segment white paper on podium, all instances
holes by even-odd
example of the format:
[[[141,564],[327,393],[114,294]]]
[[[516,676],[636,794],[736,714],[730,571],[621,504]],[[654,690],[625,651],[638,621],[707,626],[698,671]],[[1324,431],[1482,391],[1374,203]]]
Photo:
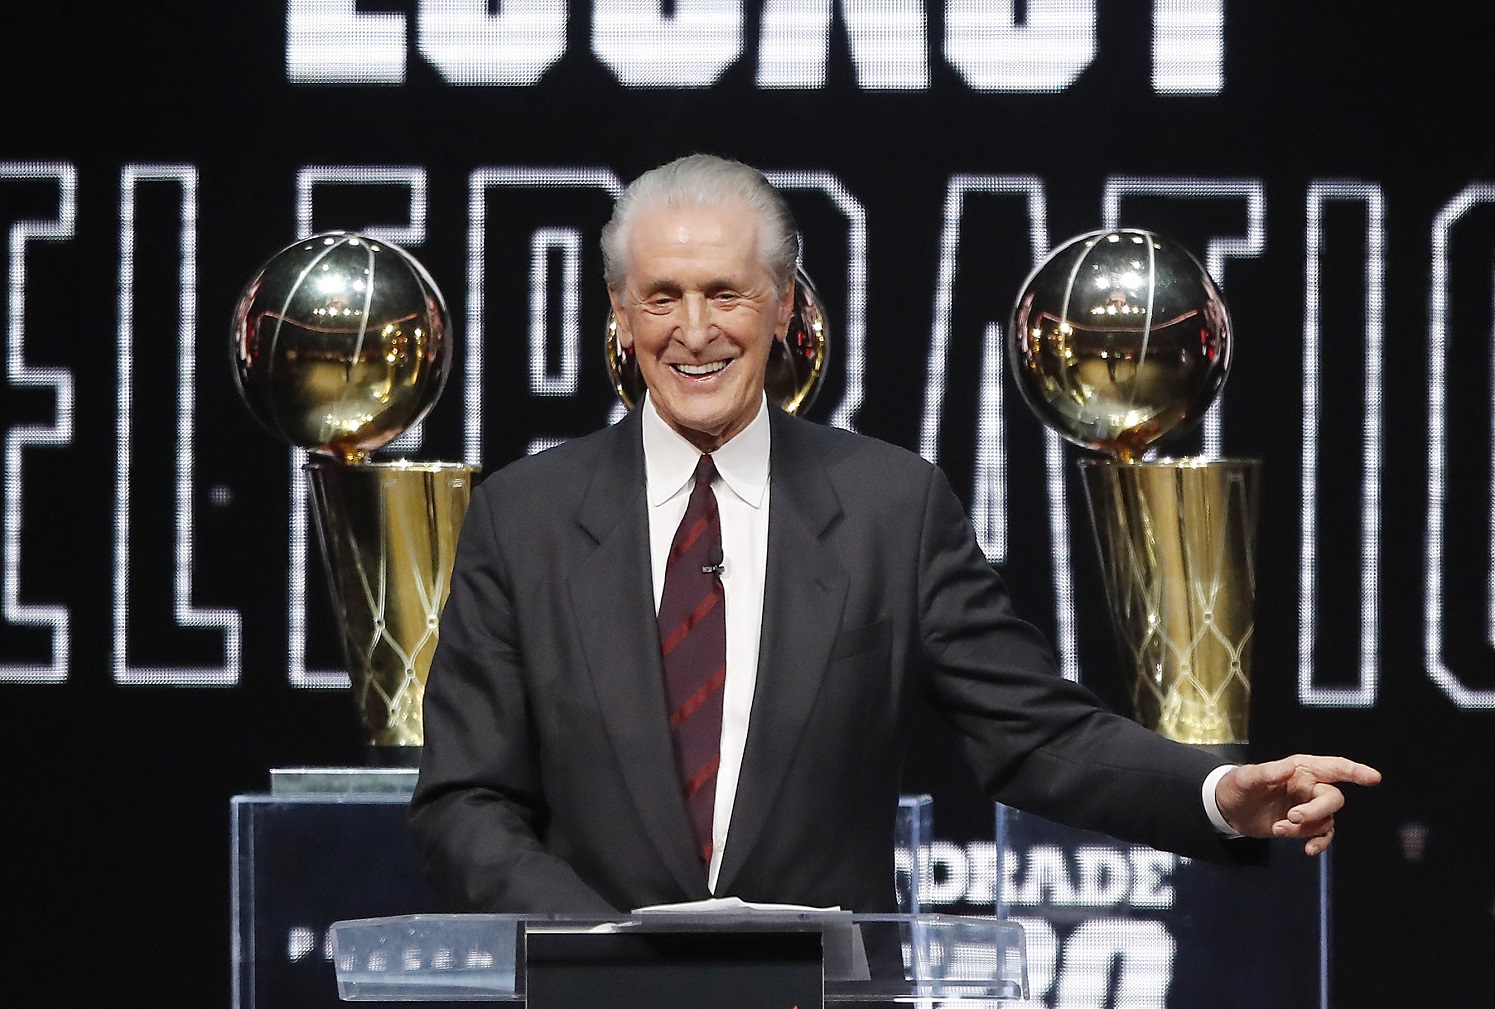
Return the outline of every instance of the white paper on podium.
[[[722,897],[693,901],[645,906],[634,909],[633,913],[686,913],[709,912],[751,911],[806,913],[842,913],[841,907],[818,907],[788,904],[748,902],[736,897]]]

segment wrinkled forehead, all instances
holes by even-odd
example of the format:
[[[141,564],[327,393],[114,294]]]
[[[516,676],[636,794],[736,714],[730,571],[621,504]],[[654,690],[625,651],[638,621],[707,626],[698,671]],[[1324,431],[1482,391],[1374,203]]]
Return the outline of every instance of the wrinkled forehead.
[[[741,269],[768,271],[761,249],[761,222],[751,208],[742,203],[670,203],[661,201],[638,209],[626,236],[624,271],[625,283],[631,286],[646,280],[658,269],[697,259],[710,261],[718,265],[730,263]]]

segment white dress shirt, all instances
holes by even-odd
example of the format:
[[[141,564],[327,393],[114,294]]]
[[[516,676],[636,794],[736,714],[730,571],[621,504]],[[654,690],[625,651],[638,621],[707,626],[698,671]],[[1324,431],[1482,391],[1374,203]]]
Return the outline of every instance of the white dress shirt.
[[[711,454],[718,472],[713,487],[721,519],[727,655],[722,734],[713,817],[712,857],[708,870],[708,886],[715,893],[739,778],[755,689],[766,574],[770,489],[770,429],[765,396],[755,417],[745,429]],[[646,394],[642,419],[642,438],[645,462],[652,576],[656,615],[661,601],[668,555],[678,526],[686,510],[700,451],[665,423]],[[1223,819],[1214,792],[1221,777],[1236,765],[1226,764],[1216,768],[1202,784],[1201,799],[1213,827],[1224,836],[1241,836]]]
[[[721,519],[726,646],[726,676],[723,701],[723,720],[713,817],[712,854],[707,882],[714,892],[724,852],[745,746],[756,681],[766,573],[770,487],[770,434],[766,396],[750,425],[711,455],[718,471],[713,486]],[[666,423],[646,396],[642,419],[653,586],[656,614],[662,597],[668,552],[687,505],[700,452]]]

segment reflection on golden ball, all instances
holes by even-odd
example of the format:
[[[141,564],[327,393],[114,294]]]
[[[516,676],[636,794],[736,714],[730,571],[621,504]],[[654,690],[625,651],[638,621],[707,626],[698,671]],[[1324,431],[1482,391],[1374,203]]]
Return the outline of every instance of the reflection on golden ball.
[[[765,389],[769,400],[792,414],[800,414],[810,407],[823,385],[830,344],[829,327],[820,297],[806,273],[798,268],[795,279],[794,308],[783,342],[775,342],[766,364]],[[636,359],[618,344],[615,319],[610,311],[607,324],[605,350],[609,373],[615,392],[630,410],[643,396],[646,390]]]
[[[333,232],[299,241],[275,254],[249,282],[236,307],[233,325],[233,354],[238,390],[260,423],[290,444],[358,462],[421,419],[440,395],[450,369],[452,353],[450,325],[443,297],[425,269],[408,253],[388,243],[352,233]]]
[[[1228,314],[1217,287],[1202,266],[1182,246],[1147,231],[1120,229],[1080,235],[1055,249],[1029,278],[1018,298],[1007,343],[1009,361],[1020,391],[1041,419],[1071,441],[1131,461],[1164,436],[1186,430],[1201,418],[1221,388],[1230,364],[1232,342]]]

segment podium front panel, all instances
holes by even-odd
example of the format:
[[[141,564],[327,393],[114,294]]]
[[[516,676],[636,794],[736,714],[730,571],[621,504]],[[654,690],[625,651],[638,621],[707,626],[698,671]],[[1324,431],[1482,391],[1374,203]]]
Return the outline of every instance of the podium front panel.
[[[421,880],[414,851],[404,828],[409,795],[395,793],[352,795],[243,795],[232,799],[233,869],[233,1004],[236,1009],[282,1009],[287,1006],[332,1009],[340,1004],[333,965],[330,926],[338,920],[439,911],[443,906]]]
[[[526,937],[524,998],[527,1009],[660,1009],[664,1007],[708,1006],[712,1009],[762,1009],[774,1006],[819,1009],[823,1006],[820,935],[812,931],[734,933],[726,943],[719,934],[696,932],[660,932],[637,934],[593,934],[585,932],[531,930]]]
[[[457,1000],[514,1002],[537,996],[539,1009],[585,1009],[589,1006],[649,1005],[651,1009],[696,1009],[703,1004],[754,1009],[844,1002],[864,1006],[913,1002],[988,1009],[995,1002],[1022,999],[1027,990],[1023,927],[996,918],[915,914],[868,914],[720,901],[709,907],[693,904],[660,907],[607,919],[575,915],[416,915],[337,922],[331,931],[339,990],[345,1000],[364,1002]],[[705,993],[731,988],[726,998],[707,998]]]

